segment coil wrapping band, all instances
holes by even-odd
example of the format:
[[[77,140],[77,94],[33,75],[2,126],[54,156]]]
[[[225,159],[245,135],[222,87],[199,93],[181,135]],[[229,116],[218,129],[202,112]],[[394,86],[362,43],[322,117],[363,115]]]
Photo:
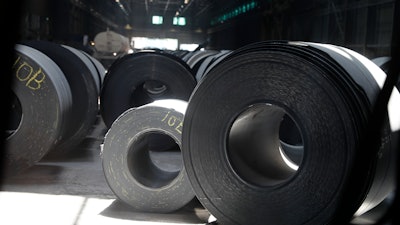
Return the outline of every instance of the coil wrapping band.
[[[375,98],[380,89],[379,84],[371,73],[371,68],[384,75],[375,65],[364,65],[365,59],[355,53],[336,46],[302,42],[271,42],[253,43],[233,52],[212,68],[196,87],[189,101],[183,130],[182,145],[185,167],[196,195],[205,207],[224,225],[291,224],[338,224],[366,211],[381,201],[393,188],[393,170],[394,132],[399,129],[398,113],[395,118],[396,106],[400,104],[398,91],[394,90],[392,96],[392,107],[388,106],[390,121],[386,123],[382,138],[382,143],[378,156],[364,158],[362,149],[358,149]],[[294,125],[292,129],[301,137],[301,156],[298,162],[287,157],[280,139],[281,122],[284,118],[289,119]],[[343,199],[349,184],[357,186],[357,193],[347,199]],[[350,172],[361,165],[368,168],[364,173],[355,175]]]

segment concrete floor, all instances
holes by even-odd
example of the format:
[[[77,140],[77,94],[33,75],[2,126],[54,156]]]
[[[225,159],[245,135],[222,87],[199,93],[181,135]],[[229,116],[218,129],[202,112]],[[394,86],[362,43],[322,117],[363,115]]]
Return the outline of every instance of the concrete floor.
[[[216,219],[195,199],[179,210],[172,213],[150,213],[138,212],[126,205],[117,198],[111,190],[106,181],[101,163],[100,152],[100,146],[104,140],[104,136],[107,130],[105,125],[99,116],[97,121],[90,133],[77,148],[65,155],[48,155],[35,165],[22,174],[1,181],[0,192],[0,225],[7,225],[87,225],[126,225],[204,225]],[[375,219],[386,210],[391,203],[391,199],[363,217],[356,219],[352,224],[373,224]]]
[[[0,224],[7,225],[19,225],[23,224],[36,225],[94,225],[110,224],[117,225],[127,224],[144,225],[170,225],[177,224],[181,225],[206,224],[210,218],[208,211],[195,199],[183,208],[173,213],[145,213],[135,211],[117,199],[106,182],[102,168],[100,156],[100,145],[103,141],[106,128],[100,117],[91,132],[76,149],[61,157],[48,155],[35,165],[23,173],[3,181],[0,190]]]

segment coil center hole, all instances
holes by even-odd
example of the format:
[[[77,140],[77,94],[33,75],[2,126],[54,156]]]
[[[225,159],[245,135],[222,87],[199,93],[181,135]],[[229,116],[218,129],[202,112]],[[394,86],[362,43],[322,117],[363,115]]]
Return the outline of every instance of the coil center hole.
[[[295,175],[302,161],[304,154],[304,147],[301,132],[296,123],[282,107],[270,104],[257,104],[253,105],[243,112],[235,119],[229,132],[228,139],[227,153],[232,167],[236,173],[241,179],[258,186],[270,186],[279,184],[288,180]]]
[[[148,94],[153,95],[163,95],[167,90],[167,86],[161,82],[160,81],[152,80],[148,80],[143,84],[143,88]]]
[[[12,92],[11,90],[10,95],[11,104],[9,108],[9,113],[5,131],[5,135],[6,137],[7,138],[13,135],[18,129],[21,124],[23,113],[21,104],[18,98],[13,91]]]
[[[152,131],[141,135],[134,141],[129,150],[128,157],[127,156],[129,170],[133,177],[135,177],[142,185],[152,188],[159,188],[167,185],[177,177],[183,166],[183,161],[180,147],[173,138],[166,134],[161,132]]]

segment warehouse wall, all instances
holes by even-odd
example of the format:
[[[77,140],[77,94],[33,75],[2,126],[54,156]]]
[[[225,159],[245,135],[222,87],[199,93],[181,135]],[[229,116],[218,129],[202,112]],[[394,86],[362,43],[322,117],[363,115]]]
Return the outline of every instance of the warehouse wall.
[[[233,49],[241,46],[247,43],[260,40],[280,40],[284,39],[289,40],[301,40],[335,44],[351,48],[369,57],[375,57],[389,55],[392,30],[394,6],[395,0],[336,0],[332,1],[326,0],[272,0],[270,1],[259,1],[259,5],[258,9],[236,18],[210,27],[208,32],[212,41],[210,45],[213,48]]]
[[[301,39],[305,40],[336,44],[348,47],[361,53],[369,57],[375,57],[385,55],[389,55],[392,32],[394,6],[395,0],[338,0],[336,1],[310,1],[296,1],[296,8],[291,19],[291,35],[292,39]]]

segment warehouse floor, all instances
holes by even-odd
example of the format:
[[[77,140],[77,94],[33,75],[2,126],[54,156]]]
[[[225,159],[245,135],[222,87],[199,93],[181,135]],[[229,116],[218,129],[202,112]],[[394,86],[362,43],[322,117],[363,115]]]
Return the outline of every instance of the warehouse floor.
[[[106,127],[99,116],[97,121],[90,133],[76,149],[64,155],[48,155],[35,165],[22,174],[3,180],[0,192],[0,224],[7,225],[19,225],[23,224],[36,225],[94,225],[111,224],[115,225],[130,224],[141,225],[206,224],[210,216],[207,210],[195,199],[183,208],[172,213],[151,213],[137,212],[117,199],[107,184],[103,173],[100,156],[100,145],[103,141]]]
[[[100,155],[100,146],[103,142],[107,129],[100,116],[99,116],[91,131],[77,148],[67,154],[61,155],[50,154],[25,172],[18,175],[1,181],[0,192],[0,225],[19,225],[23,224],[36,225],[111,225],[179,225],[204,225],[216,219],[195,199],[179,210],[172,213],[150,213],[136,211],[116,198],[107,183],[103,171]],[[381,213],[386,210],[391,201],[386,202],[363,218],[357,219],[353,224],[373,224],[374,219],[368,218],[378,218]],[[176,156],[167,160],[169,161],[176,160]]]

